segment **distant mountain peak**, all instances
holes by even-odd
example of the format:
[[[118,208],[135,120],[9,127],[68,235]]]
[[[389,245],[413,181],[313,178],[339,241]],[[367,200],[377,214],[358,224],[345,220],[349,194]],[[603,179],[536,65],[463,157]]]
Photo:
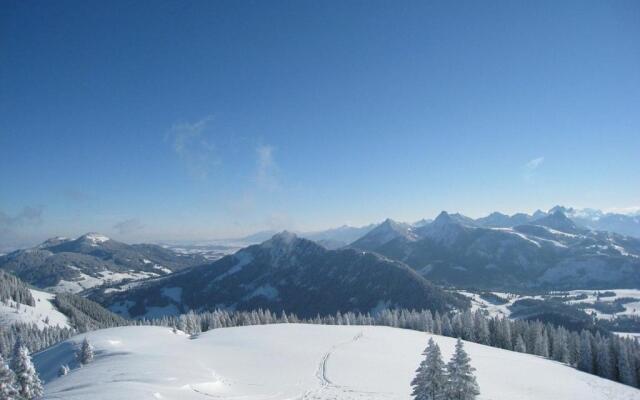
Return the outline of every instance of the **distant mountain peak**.
[[[553,207],[548,211],[548,214],[555,214],[556,212],[560,212],[566,215],[571,213],[575,210],[574,209],[570,207],[560,206],[562,205],[557,205]]]
[[[403,238],[412,241],[416,239],[416,236],[413,229],[410,225],[388,218],[374,228],[365,235],[352,244],[354,247],[369,250],[387,243],[398,238]]]
[[[378,226],[384,228],[398,229],[402,227],[404,225],[403,224],[394,220],[390,218],[387,218]]]
[[[320,246],[309,240],[298,237],[297,235],[289,231],[285,230],[274,235],[268,240],[260,244],[260,248],[268,249],[272,252],[281,253],[289,253],[295,250],[300,245],[304,243],[312,243],[316,246],[320,247]]]
[[[48,239],[43,242],[36,247],[42,249],[55,246],[60,244],[72,240],[68,238],[60,236],[56,236]]]
[[[271,241],[289,244],[298,239],[298,237],[295,233],[285,230],[276,234],[270,239]]]
[[[537,209],[532,215],[533,218],[536,219],[542,218],[548,214],[539,209]]]
[[[577,226],[562,210],[558,208],[553,213],[549,213],[548,215],[537,220],[533,221],[533,224],[543,226],[560,231],[570,233],[575,232],[579,230]]]
[[[112,239],[102,234],[95,232],[90,232],[85,234],[78,238],[79,241],[84,241],[89,242],[94,245],[97,245],[108,241]]]
[[[418,228],[425,226],[434,221],[432,220],[423,218],[413,223],[412,226]]]
[[[468,217],[458,213],[451,214],[443,210],[436,218],[431,225],[435,227],[444,225],[453,224],[468,226],[475,226],[476,224],[474,220]]]

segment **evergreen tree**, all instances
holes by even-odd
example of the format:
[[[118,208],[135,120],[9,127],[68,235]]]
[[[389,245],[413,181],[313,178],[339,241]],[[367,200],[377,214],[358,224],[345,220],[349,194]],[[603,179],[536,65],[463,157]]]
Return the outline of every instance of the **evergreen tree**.
[[[528,352],[527,351],[526,345],[522,336],[523,335],[518,335],[516,339],[516,344],[514,350],[518,352],[524,353]]]
[[[412,394],[416,400],[439,400],[444,399],[444,392],[446,385],[445,365],[442,359],[439,346],[430,338],[427,349],[422,354],[426,356],[417,370],[417,374],[411,383],[414,388]]]
[[[43,387],[33,364],[27,348],[22,345],[18,345],[11,361],[11,366],[16,376],[16,384],[20,398],[26,400],[39,399],[43,394]]]
[[[61,365],[58,371],[58,376],[63,376],[67,375],[70,371],[68,365]]]
[[[476,332],[475,337],[476,341],[481,344],[490,345],[490,332],[488,323],[486,318],[478,308],[474,315],[474,328]]]
[[[610,348],[608,340],[603,340],[597,344],[596,361],[596,373],[600,376],[609,379],[614,379],[614,372],[611,359]]]
[[[475,368],[471,367],[470,362],[470,358],[464,350],[462,340],[458,339],[453,356],[447,365],[447,369],[448,379],[445,392],[447,400],[474,400],[479,393],[479,388],[474,375]]]
[[[6,364],[1,354],[0,356],[0,400],[12,400],[17,399],[18,392],[15,386],[15,376],[13,372]]]
[[[81,346],[76,355],[79,362],[84,365],[90,363],[93,359],[94,355],[93,350],[93,346],[89,342],[87,338],[85,337]]]
[[[584,372],[593,373],[593,353],[591,347],[591,334],[584,330],[580,336],[580,344],[579,353],[578,368]]]
[[[626,340],[620,343],[620,352],[618,356],[618,365],[619,379],[622,383],[633,386],[637,386],[637,375],[629,356],[629,351]]]

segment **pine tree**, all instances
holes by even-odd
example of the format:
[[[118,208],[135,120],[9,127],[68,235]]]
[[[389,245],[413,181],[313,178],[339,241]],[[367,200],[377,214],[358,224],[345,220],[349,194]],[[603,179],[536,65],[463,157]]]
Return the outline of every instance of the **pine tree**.
[[[417,370],[417,374],[411,383],[414,388],[412,394],[416,400],[439,400],[444,399],[444,392],[446,384],[445,365],[442,359],[439,346],[430,338],[427,349],[422,354],[426,356]]]
[[[13,372],[6,364],[1,354],[0,355],[0,400],[12,400],[17,399],[18,392],[15,386],[15,376]]]
[[[583,331],[580,337],[580,343],[578,364],[578,368],[584,372],[593,373],[593,353],[591,347],[591,335],[588,331]]]
[[[79,362],[84,365],[90,363],[93,359],[94,356],[93,351],[93,347],[89,342],[86,336],[80,348],[76,355]]]
[[[600,341],[597,345],[596,360],[596,372],[598,375],[608,379],[614,379],[614,371],[611,359],[610,348],[608,340],[605,339]]]
[[[63,376],[67,375],[70,371],[68,365],[61,365],[58,371],[58,376]]]
[[[33,364],[27,348],[22,345],[18,345],[13,355],[11,362],[11,366],[16,376],[16,384],[20,398],[28,400],[37,399],[43,395],[43,387]]]
[[[637,376],[634,370],[633,365],[630,358],[629,349],[627,346],[627,342],[621,340],[620,345],[620,353],[618,357],[618,361],[619,381],[625,384],[633,386],[637,386]]]
[[[447,400],[474,400],[479,393],[479,388],[474,375],[475,368],[471,367],[470,362],[470,358],[464,350],[462,340],[458,339],[453,356],[447,365],[447,369],[448,379],[445,392]]]
[[[524,353],[528,352],[527,351],[526,345],[522,336],[523,335],[518,335],[516,339],[516,344],[514,350],[518,352]]]

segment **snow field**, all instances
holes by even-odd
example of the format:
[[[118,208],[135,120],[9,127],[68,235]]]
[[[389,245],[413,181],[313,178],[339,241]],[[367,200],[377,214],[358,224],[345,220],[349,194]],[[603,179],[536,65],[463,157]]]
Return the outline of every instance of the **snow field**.
[[[51,302],[55,297],[55,295],[37,290],[30,289],[35,301],[35,306],[30,306],[23,304],[18,305],[13,300],[6,303],[0,303],[0,325],[4,326],[19,322],[24,323],[35,323],[40,329],[49,326],[70,327],[67,317],[56,309]]]
[[[45,399],[91,400],[96,399],[232,399],[236,400],[335,399],[410,399],[410,382],[422,357],[421,353],[431,336],[440,346],[446,361],[453,354],[455,339],[402,329],[380,327],[281,324],[217,329],[192,338],[182,333],[159,327],[125,327],[102,330],[80,335],[34,356],[36,367],[46,382]],[[556,362],[533,356],[465,342],[465,348],[471,357],[481,391],[479,398],[484,400],[577,399],[628,400],[640,398],[640,390],[587,374]],[[86,335],[95,348],[96,356],[93,362],[81,368],[74,362],[74,351]],[[66,376],[57,378],[59,364],[69,364],[73,370]]]

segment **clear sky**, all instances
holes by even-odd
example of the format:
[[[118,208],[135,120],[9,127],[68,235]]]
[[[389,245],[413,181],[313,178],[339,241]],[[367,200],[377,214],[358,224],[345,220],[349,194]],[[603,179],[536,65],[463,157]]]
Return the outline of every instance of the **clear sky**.
[[[640,2],[636,1],[276,1],[5,1],[0,2],[0,240],[7,244],[96,230],[123,240],[194,239],[236,236],[262,229],[318,229],[344,224],[362,225],[389,217],[406,222],[436,215],[442,208],[476,217],[494,210],[510,212],[546,209],[556,204],[607,209],[640,206]]]

